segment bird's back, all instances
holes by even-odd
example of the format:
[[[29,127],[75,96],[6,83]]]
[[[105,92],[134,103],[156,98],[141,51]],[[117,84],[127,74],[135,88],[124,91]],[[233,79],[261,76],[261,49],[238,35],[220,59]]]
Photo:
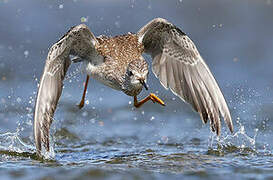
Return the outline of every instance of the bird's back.
[[[134,60],[139,58],[143,52],[144,47],[140,42],[139,44],[136,34],[127,33],[129,34],[112,37],[101,36],[97,38],[99,44],[96,48],[99,53],[103,56],[110,56],[113,60],[118,61],[119,65],[124,67],[128,65],[128,63]]]

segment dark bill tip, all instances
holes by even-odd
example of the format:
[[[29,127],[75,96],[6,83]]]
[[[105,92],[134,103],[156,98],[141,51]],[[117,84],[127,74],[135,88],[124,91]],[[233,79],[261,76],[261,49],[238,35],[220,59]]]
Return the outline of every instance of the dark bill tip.
[[[140,80],[140,82],[144,87],[147,91],[148,89],[148,87],[144,80]]]

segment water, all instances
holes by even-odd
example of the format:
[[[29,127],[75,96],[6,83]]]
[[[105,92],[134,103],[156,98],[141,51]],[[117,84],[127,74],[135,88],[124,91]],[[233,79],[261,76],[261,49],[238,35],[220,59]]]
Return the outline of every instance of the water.
[[[271,0],[252,1],[248,0],[227,1],[221,0],[146,1],[142,0],[120,1],[86,1],[82,0],[66,1],[30,1],[0,0],[0,147],[0,171],[1,179],[125,179],[213,179],[217,178],[226,179],[258,179],[273,178],[272,128],[273,110],[272,52],[273,42],[273,5]],[[33,110],[38,81],[42,71],[48,48],[72,26],[81,23],[86,23],[96,35],[104,34],[111,35],[134,32],[154,17],[163,17],[177,25],[193,39],[216,78],[225,96],[230,108],[236,132],[231,135],[223,123],[222,137],[218,138],[210,132],[208,125],[203,125],[198,114],[193,112],[191,108],[160,86],[159,82],[150,74],[148,82],[149,92],[141,92],[141,98],[153,91],[168,104],[164,107],[148,103],[140,109],[133,108],[132,99],[122,93],[107,88],[93,80],[90,81],[87,97],[88,104],[81,111],[75,106],[80,100],[85,76],[81,74],[80,67],[73,65],[65,82],[65,87],[54,120],[51,133],[52,137],[50,160],[40,159],[36,157],[32,131]]]

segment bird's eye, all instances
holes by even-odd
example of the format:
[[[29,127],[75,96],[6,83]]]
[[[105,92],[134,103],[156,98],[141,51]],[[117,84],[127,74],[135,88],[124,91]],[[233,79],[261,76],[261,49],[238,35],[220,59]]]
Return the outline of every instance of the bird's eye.
[[[134,75],[133,74],[132,71],[129,71],[128,74],[130,76]]]

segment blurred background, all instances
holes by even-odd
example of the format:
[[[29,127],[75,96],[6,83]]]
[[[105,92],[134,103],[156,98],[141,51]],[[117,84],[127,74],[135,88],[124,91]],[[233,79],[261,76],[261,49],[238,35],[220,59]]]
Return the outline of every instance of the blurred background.
[[[272,177],[272,159],[273,78],[273,2],[269,0],[169,0],[113,0],[60,0],[56,1],[46,0],[0,0],[0,167],[0,176],[7,179],[14,178],[42,178],[57,179],[69,175],[70,178],[137,179],[194,178],[225,178],[225,174],[239,178],[261,178]],[[74,64],[68,72],[63,93],[54,120],[52,131],[52,148],[55,152],[54,161],[41,162],[36,159],[32,130],[32,118],[38,84],[49,48],[73,26],[82,23],[87,24],[96,36],[103,34],[110,36],[132,32],[136,32],[149,21],[157,17],[165,18],[185,32],[194,42],[216,78],[230,108],[236,132],[232,136],[223,123],[223,134],[218,140],[209,130],[209,125],[203,125],[198,114],[192,111],[190,107],[160,85],[159,81],[150,73],[148,83],[150,87],[149,92],[142,92],[140,98],[153,91],[168,105],[164,107],[148,103],[139,109],[133,108],[132,98],[102,85],[94,80],[90,81],[85,107],[79,111],[76,106],[81,97],[85,78],[79,65]],[[149,55],[144,57],[151,63]]]

